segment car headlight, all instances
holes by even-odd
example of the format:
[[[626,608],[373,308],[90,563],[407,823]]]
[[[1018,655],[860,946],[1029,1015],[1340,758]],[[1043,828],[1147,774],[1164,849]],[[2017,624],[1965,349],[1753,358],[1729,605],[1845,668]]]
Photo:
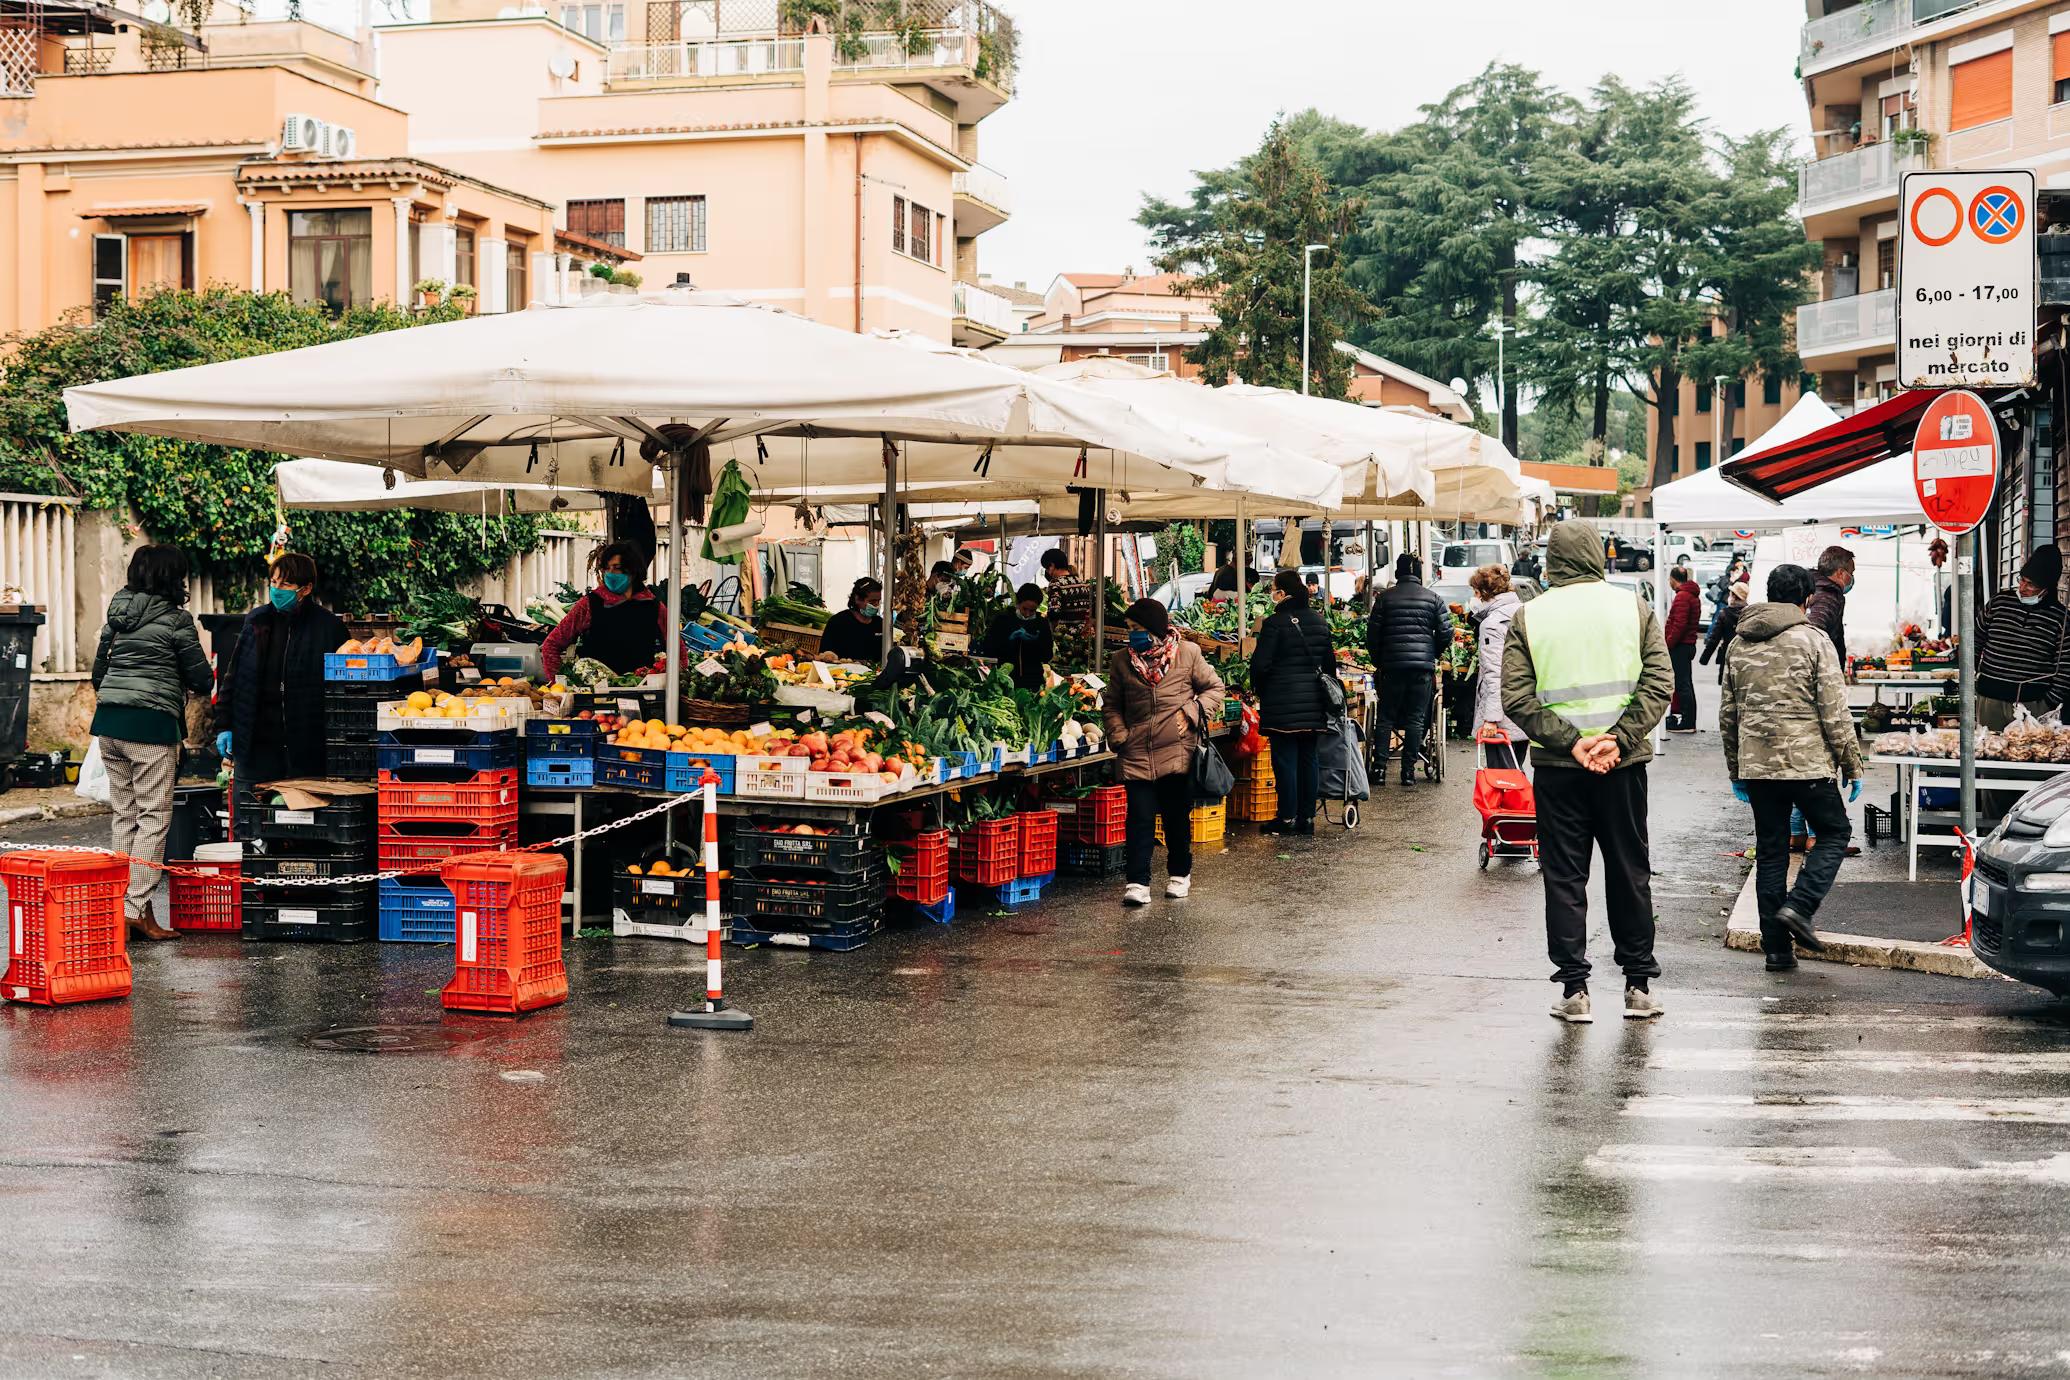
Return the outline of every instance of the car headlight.
[[[2057,815],[2049,824],[2043,839],[2043,845],[2054,848],[2070,848],[2070,810]]]
[[[2050,873],[2029,873],[2023,881],[2023,888],[2030,892],[2070,892],[2070,872],[2054,872]]]

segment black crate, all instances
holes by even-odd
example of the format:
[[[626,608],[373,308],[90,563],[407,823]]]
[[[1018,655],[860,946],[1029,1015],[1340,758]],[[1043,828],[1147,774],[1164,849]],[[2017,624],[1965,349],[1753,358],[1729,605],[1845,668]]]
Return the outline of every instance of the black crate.
[[[804,836],[772,832],[742,824],[733,833],[733,860],[735,868],[762,877],[783,873],[804,873],[849,879],[883,868],[886,849],[867,834],[819,833]]]
[[[340,943],[369,942],[377,939],[377,914],[370,899],[363,901],[356,896],[339,902],[293,899],[283,905],[272,904],[272,897],[256,904],[248,888],[241,903],[241,939],[250,942],[319,942]]]
[[[262,883],[268,880],[283,878],[302,880],[324,879],[365,874],[375,871],[372,856],[314,856],[269,851],[265,853],[247,854],[240,874],[246,882]]]
[[[706,906],[706,881],[702,872],[687,876],[679,874],[667,877],[636,876],[621,871],[613,874],[611,879],[612,907],[635,919],[645,919],[652,913],[661,923],[679,923],[684,916],[702,915]],[[729,913],[728,898],[730,879],[721,877],[720,906],[722,915]]]
[[[755,928],[787,929],[815,925],[839,928],[868,922],[882,915],[886,897],[886,874],[880,870],[850,881],[833,882],[804,878],[762,879],[736,875],[731,882],[732,914],[739,916],[786,923]]]
[[[318,850],[299,848],[273,849],[275,844],[322,845],[333,855],[372,854],[376,835],[375,795],[344,796],[314,810],[302,811],[285,806],[261,805],[252,793],[240,788],[237,797],[236,837],[242,841],[264,845],[263,851],[312,853]]]
[[[1071,874],[1103,879],[1120,876],[1126,869],[1126,844],[1103,846],[1062,841],[1059,845],[1059,869]]]
[[[327,774],[333,779],[370,782],[375,779],[377,750],[371,741],[343,740],[333,737],[326,742]]]

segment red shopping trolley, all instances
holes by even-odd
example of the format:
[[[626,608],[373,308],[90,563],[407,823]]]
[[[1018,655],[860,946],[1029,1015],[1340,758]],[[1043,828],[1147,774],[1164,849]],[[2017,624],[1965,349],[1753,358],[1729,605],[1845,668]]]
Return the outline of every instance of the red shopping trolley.
[[[1492,858],[1539,858],[1534,789],[1524,771],[1518,743],[1498,728],[1484,727],[1476,733],[1476,767],[1473,786],[1473,803],[1483,825],[1478,857],[1480,867],[1485,870]]]

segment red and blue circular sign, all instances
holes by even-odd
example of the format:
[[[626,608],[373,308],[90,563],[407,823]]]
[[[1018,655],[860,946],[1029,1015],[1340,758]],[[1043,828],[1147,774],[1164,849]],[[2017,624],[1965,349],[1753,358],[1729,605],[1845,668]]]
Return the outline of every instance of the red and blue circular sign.
[[[1993,186],[1980,191],[1971,201],[1968,208],[1968,222],[1977,236],[1989,243],[2000,244],[2011,240],[2019,233],[2025,216],[2024,204],[2015,192],[2004,186]]]

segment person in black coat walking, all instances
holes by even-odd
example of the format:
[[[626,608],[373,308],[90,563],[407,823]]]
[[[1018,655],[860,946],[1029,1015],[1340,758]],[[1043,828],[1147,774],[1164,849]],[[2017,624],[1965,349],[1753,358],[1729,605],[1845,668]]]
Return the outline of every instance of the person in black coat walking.
[[[1252,684],[1260,703],[1261,730],[1269,736],[1278,795],[1278,819],[1261,825],[1261,832],[1313,834],[1319,790],[1319,740],[1330,719],[1320,676],[1334,673],[1335,660],[1327,621],[1311,604],[1310,593],[1298,572],[1283,569],[1275,577],[1272,592],[1276,610],[1261,623],[1251,665]]]
[[[215,713],[219,752],[232,761],[240,790],[272,780],[324,777],[327,773],[324,659],[350,637],[345,620],[315,600],[314,589],[320,574],[313,558],[291,551],[274,562],[266,602],[249,612],[221,676]]]
[[[1415,554],[1404,551],[1395,562],[1396,582],[1379,596],[1368,619],[1367,648],[1380,679],[1374,745],[1375,785],[1384,784],[1392,729],[1398,726],[1404,731],[1402,786],[1411,786],[1435,690],[1435,671],[1438,660],[1453,639],[1453,623],[1445,601],[1422,583],[1422,564]]]
[[[1701,664],[1709,664],[1715,655],[1717,661],[1719,682],[1723,683],[1727,654],[1736,635],[1739,620],[1747,605],[1750,592],[1749,584],[1742,579],[1730,586],[1728,598],[1716,602],[1712,621],[1700,660]]]

